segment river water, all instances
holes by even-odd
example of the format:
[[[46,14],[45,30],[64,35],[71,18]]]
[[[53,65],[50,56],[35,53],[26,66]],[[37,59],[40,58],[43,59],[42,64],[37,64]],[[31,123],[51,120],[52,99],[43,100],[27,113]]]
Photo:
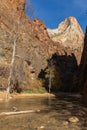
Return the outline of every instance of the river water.
[[[87,130],[87,107],[82,104],[81,99],[79,96],[68,94],[60,94],[56,97],[48,97],[50,96],[44,97],[31,97],[23,98],[11,99],[8,101],[0,101],[0,113],[2,112],[6,112],[13,111],[13,107],[16,107],[18,111],[29,110],[40,110],[39,112],[35,112],[31,113],[17,115],[1,116],[0,117],[0,130]],[[78,122],[74,123],[73,123],[68,120],[72,117],[76,117],[80,120]]]

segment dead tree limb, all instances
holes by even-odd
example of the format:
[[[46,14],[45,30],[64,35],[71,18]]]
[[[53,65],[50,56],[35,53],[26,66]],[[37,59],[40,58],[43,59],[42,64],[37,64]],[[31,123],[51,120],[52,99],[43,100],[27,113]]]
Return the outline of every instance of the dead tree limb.
[[[29,113],[40,112],[40,110],[25,110],[27,111],[22,111],[10,112],[4,112],[0,113],[0,116],[11,115],[13,115],[24,114]]]

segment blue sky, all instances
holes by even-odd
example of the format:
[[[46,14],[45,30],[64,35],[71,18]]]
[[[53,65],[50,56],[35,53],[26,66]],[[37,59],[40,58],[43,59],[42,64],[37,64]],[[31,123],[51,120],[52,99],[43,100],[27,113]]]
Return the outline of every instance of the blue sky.
[[[76,18],[78,21],[80,25],[84,32],[85,32],[85,28],[87,24],[87,13],[86,15],[87,9],[87,0],[31,0],[32,6],[30,9],[29,6],[28,1],[30,0],[26,0],[27,5],[26,7],[26,11],[28,15],[32,16],[32,18],[38,17],[39,18],[45,22],[47,28],[57,28],[59,23],[65,19],[67,17],[72,16],[76,17]]]

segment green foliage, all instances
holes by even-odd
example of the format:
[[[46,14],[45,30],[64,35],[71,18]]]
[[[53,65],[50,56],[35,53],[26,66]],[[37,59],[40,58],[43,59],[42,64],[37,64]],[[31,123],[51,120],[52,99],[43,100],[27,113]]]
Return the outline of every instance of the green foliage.
[[[36,89],[32,89],[34,90],[25,90],[21,93],[30,94],[42,94],[46,93],[46,91],[41,89],[42,90]]]
[[[54,67],[48,67],[45,72],[46,72],[46,73],[45,77],[48,78],[49,78],[50,74],[51,74],[52,79],[54,76]]]
[[[4,55],[5,57],[7,52],[3,50],[0,50],[0,56],[4,57]]]
[[[45,86],[48,90],[49,83],[49,79],[51,75],[51,90],[55,91],[60,89],[61,83],[61,73],[58,67],[54,66],[50,66],[52,67],[48,67],[45,72],[46,72],[45,79],[43,83],[45,83]]]

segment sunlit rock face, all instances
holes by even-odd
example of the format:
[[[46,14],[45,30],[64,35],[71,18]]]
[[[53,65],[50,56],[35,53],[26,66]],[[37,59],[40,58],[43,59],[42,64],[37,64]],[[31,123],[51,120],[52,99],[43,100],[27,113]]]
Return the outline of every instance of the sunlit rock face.
[[[82,27],[80,27],[78,22],[77,22],[76,18],[72,17],[69,17],[64,20],[64,21],[59,24],[58,28],[54,29],[48,29],[48,33],[51,39],[55,42],[60,42],[63,46],[68,47],[72,48],[70,49],[74,49],[81,50],[82,52],[83,46],[84,35],[81,28]]]
[[[18,37],[16,43],[16,51],[14,64],[13,68],[12,81],[15,86],[16,82],[15,84],[16,80],[20,85],[25,87],[26,88],[30,87],[30,82],[34,80],[33,79],[37,77],[38,73],[40,73],[41,69],[44,69],[47,65],[48,49],[46,41],[49,39],[48,35],[46,31],[46,28],[43,22],[37,19],[35,20],[34,21],[29,19],[24,12],[25,4],[25,0],[0,0],[0,82],[0,86],[3,86],[3,82],[4,82],[4,86],[7,87],[8,77],[9,77],[9,73],[11,66],[11,60],[12,56],[13,46],[15,40],[15,36],[17,36]],[[37,83],[36,87],[39,86]],[[33,78],[32,76],[33,74]]]
[[[80,72],[79,77],[80,75],[79,85],[80,83],[81,92],[83,93],[84,99],[83,99],[87,104],[87,28],[86,26],[86,30],[84,42],[84,47],[81,60],[80,67],[79,68]]]
[[[11,66],[11,61],[13,49],[13,45],[15,40],[15,36],[17,36],[16,45],[16,51],[14,63],[13,68],[12,79],[11,83],[13,87],[17,87],[18,84],[18,86],[23,88],[24,89],[28,89],[32,86],[33,87],[39,87],[40,83],[37,79],[42,70],[43,71],[45,72],[45,70],[48,66],[48,60],[53,58],[54,64],[53,62],[53,66],[56,66],[57,70],[59,70],[57,74],[61,79],[59,78],[63,83],[66,87],[68,82],[68,87],[63,89],[67,89],[71,86],[73,77],[77,70],[81,55],[81,49],[76,49],[77,45],[76,44],[74,49],[73,49],[69,46],[64,46],[60,41],[56,42],[52,41],[52,40],[49,36],[45,25],[44,22],[38,19],[30,20],[26,15],[24,11],[25,5],[25,1],[23,0],[0,0],[0,86],[4,86],[7,87],[8,77],[9,77],[9,73]],[[62,26],[64,26],[64,24],[62,24],[59,29],[61,33],[64,31]],[[67,34],[67,35],[64,34],[65,37],[67,37],[68,33]],[[67,24],[65,27],[67,31]],[[59,76],[61,72],[62,76]],[[81,31],[80,28],[79,31]],[[73,25],[73,20],[72,23]]]
[[[7,28],[8,32],[10,28],[11,30],[15,29],[15,25],[17,25],[17,24],[22,16],[22,15],[24,11],[24,7],[25,3],[23,2],[26,0],[10,0],[6,1],[8,0],[2,0],[4,1],[0,0],[0,26],[6,30]]]

